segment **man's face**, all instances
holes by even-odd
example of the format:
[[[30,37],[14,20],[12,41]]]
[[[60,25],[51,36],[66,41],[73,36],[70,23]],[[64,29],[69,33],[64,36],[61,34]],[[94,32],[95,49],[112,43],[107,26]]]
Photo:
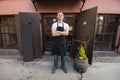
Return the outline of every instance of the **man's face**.
[[[64,16],[65,15],[61,12],[57,14],[57,19],[59,19],[63,20]]]

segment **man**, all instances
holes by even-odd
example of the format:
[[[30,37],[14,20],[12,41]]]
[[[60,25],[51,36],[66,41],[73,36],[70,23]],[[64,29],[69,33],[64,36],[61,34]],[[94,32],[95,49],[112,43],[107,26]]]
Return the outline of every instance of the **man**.
[[[64,16],[65,15],[61,12],[58,12],[57,17],[57,22],[56,22],[52,24],[51,32],[52,30],[53,41],[53,45],[51,53],[52,51],[52,55],[54,55],[54,66],[52,70],[52,74],[54,74],[56,72],[58,65],[58,57],[60,54],[61,58],[61,67],[64,72],[67,73],[67,70],[65,66],[66,51],[66,44],[65,35],[66,37],[69,33],[69,25],[67,23],[63,22]]]

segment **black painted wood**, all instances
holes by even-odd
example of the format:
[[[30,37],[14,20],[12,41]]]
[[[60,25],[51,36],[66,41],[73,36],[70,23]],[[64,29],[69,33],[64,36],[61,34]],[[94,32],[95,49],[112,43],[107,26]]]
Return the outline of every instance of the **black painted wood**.
[[[26,58],[32,58],[30,60],[32,60],[33,59],[42,57],[42,45],[41,47],[42,43],[41,39],[42,41],[41,36],[42,36],[41,33],[42,33],[40,23],[40,14],[38,13],[21,12],[18,14],[18,18],[16,19],[20,20],[18,22],[19,26],[18,24],[18,30],[20,30],[19,35],[20,36],[22,36],[18,38],[22,38],[19,40],[18,41],[20,42],[20,40],[23,41],[20,43],[22,46],[22,50],[21,48],[22,51],[20,52],[23,52],[23,58],[24,56],[25,60],[29,60],[29,59]],[[31,46],[29,49],[24,47],[25,46],[29,44],[27,43],[27,44],[24,42],[23,43],[24,38],[26,42],[26,38],[29,36],[31,36],[33,37],[28,39],[30,39],[30,42],[32,39],[32,42],[29,43],[30,44],[32,44],[28,46]],[[31,51],[30,56],[32,57],[26,57],[30,55],[26,52],[30,52],[25,50],[30,50],[31,48]],[[25,32],[27,33],[24,32],[24,26],[26,31],[28,27],[29,30],[30,29],[32,30],[27,31],[30,33]],[[29,28],[30,27],[32,28]],[[20,35],[21,34],[23,35]]]
[[[22,24],[21,29],[22,42],[23,54],[23,58],[25,62],[30,61],[34,60],[33,59],[33,44],[32,40],[33,42],[32,29],[32,25],[30,24]]]

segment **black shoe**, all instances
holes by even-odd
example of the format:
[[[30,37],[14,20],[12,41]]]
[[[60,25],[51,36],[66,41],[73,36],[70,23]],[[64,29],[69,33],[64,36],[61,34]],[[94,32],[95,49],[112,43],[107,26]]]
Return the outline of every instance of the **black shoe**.
[[[53,68],[51,73],[54,74],[56,73],[57,68]]]
[[[63,67],[62,69],[66,74],[67,72],[67,71],[66,67]]]

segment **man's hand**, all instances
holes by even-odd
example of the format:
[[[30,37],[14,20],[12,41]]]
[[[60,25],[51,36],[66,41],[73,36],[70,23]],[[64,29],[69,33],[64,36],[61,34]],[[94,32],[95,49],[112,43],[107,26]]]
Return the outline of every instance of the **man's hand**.
[[[64,36],[67,36],[69,32],[69,30],[64,30],[66,31],[58,31],[56,32]]]
[[[61,34],[57,31],[54,29],[52,29],[52,36],[61,36]]]
[[[68,29],[64,31],[58,31],[54,29],[52,29],[52,36],[67,36],[69,33],[69,29]]]

